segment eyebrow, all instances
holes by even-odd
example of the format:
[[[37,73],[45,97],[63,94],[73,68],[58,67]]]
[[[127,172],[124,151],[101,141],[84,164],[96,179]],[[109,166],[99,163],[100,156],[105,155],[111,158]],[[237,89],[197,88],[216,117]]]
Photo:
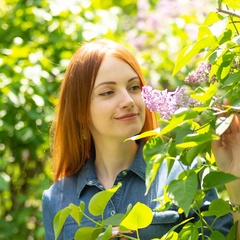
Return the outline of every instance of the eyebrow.
[[[113,81],[107,81],[103,82],[96,86],[95,89],[102,85],[106,85],[111,84],[116,85],[117,83]],[[128,83],[137,79],[140,81],[140,78],[137,76],[133,77],[128,80]]]

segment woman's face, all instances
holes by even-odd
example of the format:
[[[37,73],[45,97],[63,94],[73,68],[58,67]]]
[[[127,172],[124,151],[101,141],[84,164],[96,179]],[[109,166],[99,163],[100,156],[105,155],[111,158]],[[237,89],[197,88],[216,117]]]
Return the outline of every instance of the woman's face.
[[[117,58],[110,56],[105,56],[98,72],[92,94],[90,109],[90,114],[91,118],[90,125],[90,130],[95,141],[101,141],[105,138],[110,139],[119,139],[124,140],[127,138],[137,134],[141,131],[145,120],[145,105],[141,96],[141,82],[134,70],[125,62]]]

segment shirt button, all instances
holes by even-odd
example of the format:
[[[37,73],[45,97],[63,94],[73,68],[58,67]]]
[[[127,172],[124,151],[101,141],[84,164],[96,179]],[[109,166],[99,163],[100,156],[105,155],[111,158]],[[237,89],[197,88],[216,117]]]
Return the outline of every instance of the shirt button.
[[[112,210],[110,214],[111,214],[111,216],[115,215],[116,211],[115,213],[115,210]]]
[[[89,181],[88,184],[89,185],[91,186],[93,183],[92,181]]]
[[[122,174],[124,177],[127,173],[127,171],[125,169],[123,172],[122,170]]]

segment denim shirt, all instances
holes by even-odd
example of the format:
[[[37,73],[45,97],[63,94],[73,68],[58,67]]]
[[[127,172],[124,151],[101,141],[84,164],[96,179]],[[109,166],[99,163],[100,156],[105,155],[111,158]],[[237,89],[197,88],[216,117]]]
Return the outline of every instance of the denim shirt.
[[[168,211],[158,212],[155,209],[159,207],[159,202],[153,200],[163,195],[163,187],[169,184],[172,180],[176,178],[183,169],[182,165],[176,160],[169,175],[167,165],[163,163],[157,174],[155,179],[147,195],[145,195],[145,176],[146,164],[143,158],[142,151],[145,142],[140,142],[134,161],[130,168],[122,171],[117,175],[114,186],[121,181],[122,185],[109,201],[104,212],[104,218],[107,218],[117,213],[125,213],[129,204],[133,205],[138,202],[144,203],[152,209],[153,217],[152,223],[146,228],[139,230],[140,240],[149,240],[153,238],[159,238],[169,231],[174,226],[182,222],[185,218],[184,214],[179,214],[176,206],[171,207]],[[49,189],[44,191],[42,200],[43,214],[43,219],[45,231],[45,240],[54,240],[53,220],[56,213],[67,206],[71,203],[79,205],[80,201],[84,201],[86,205],[85,213],[96,221],[101,220],[101,216],[97,217],[90,214],[87,207],[88,204],[93,195],[105,189],[97,178],[94,166],[94,157],[87,160],[83,169],[79,172],[71,176],[63,178],[53,184]],[[63,239],[65,240],[74,239],[75,232],[80,228],[70,215],[66,221],[58,239]],[[230,213],[215,222],[213,228],[220,231],[226,235],[234,222]],[[216,190],[211,190],[207,192],[202,207],[203,210],[207,208],[211,201],[217,198]],[[85,217],[82,218],[81,227],[90,226],[94,227],[95,225]],[[189,217],[193,217],[197,221],[197,217],[192,211]],[[210,216],[206,221],[211,222],[214,221]],[[134,237],[134,233],[130,236]]]

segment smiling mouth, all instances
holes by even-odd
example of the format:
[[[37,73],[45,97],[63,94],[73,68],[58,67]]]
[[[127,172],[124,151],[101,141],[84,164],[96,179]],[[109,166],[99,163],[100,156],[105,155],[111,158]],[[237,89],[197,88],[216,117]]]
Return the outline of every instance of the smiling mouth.
[[[131,120],[136,118],[139,114],[137,113],[133,113],[129,114],[126,114],[116,118],[118,120]]]

